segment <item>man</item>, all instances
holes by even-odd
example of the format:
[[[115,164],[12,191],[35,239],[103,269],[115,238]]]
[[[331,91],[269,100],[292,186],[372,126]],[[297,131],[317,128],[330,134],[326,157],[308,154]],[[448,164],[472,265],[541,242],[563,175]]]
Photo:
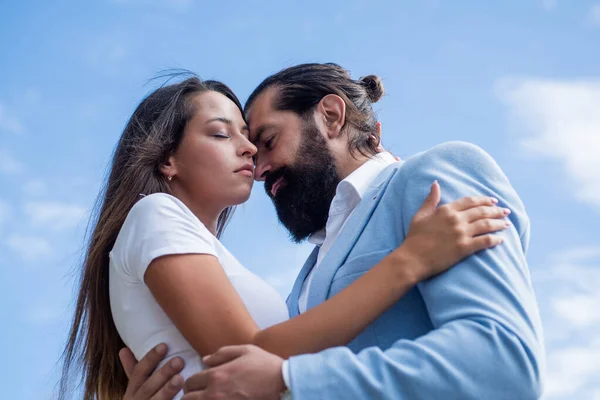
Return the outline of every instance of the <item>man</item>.
[[[297,242],[307,238],[317,245],[299,274],[287,303],[292,317],[338,293],[402,242],[411,220],[436,179],[442,187],[443,203],[469,195],[495,196],[503,207],[511,209],[511,228],[503,232],[504,244],[468,257],[449,271],[418,285],[348,345],[285,360],[252,346],[225,347],[203,361],[210,368],[187,379],[184,399],[278,399],[281,395],[301,399],[534,399],[540,397],[545,362],[540,318],[525,259],[529,235],[529,221],[521,201],[496,163],[483,150],[466,143],[447,143],[398,163],[387,153],[377,154],[378,141],[376,120],[371,105],[383,95],[381,81],[373,76],[354,81],[344,69],[334,64],[305,64],[286,69],[264,80],[250,96],[245,109],[253,142],[257,145],[256,179],[263,180],[281,221]],[[129,352],[121,354],[125,368],[132,374],[127,399],[164,398],[177,391],[164,383],[178,372],[164,368],[145,379],[161,355],[152,352],[136,366]]]

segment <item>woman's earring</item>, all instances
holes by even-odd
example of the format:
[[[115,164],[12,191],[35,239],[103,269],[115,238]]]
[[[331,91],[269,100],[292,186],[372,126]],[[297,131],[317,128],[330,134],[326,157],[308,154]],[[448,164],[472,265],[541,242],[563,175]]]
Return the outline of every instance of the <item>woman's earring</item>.
[[[172,181],[172,177],[173,176],[169,175],[168,174],[167,179],[170,183]]]

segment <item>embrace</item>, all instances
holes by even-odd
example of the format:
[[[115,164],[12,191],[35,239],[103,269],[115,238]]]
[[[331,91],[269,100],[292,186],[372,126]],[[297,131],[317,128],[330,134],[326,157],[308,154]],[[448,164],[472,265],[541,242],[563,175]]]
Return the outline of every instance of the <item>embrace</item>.
[[[331,399],[422,399],[457,400],[536,399],[541,396],[545,366],[542,327],[526,261],[530,227],[524,205],[497,163],[484,151],[471,143],[447,142],[401,161],[381,147],[381,127],[371,106],[385,94],[381,80],[373,74],[356,80],[338,64],[294,65],[267,78],[254,90],[244,106],[225,84],[192,76],[160,87],[143,99],[129,120],[116,147],[86,253],[75,314],[65,352],[60,398],[69,398],[71,377],[83,370],[83,398],[141,400],[285,399],[304,400]],[[286,303],[273,288],[238,262],[219,239],[236,205],[249,199],[254,180],[262,181],[278,217],[296,243],[307,240],[316,246],[299,273]],[[269,244],[265,243],[264,258],[269,257]]]

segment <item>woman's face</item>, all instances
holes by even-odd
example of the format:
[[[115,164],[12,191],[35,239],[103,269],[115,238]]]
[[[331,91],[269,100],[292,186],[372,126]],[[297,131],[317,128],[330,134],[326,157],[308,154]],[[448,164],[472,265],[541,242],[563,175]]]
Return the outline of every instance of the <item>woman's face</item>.
[[[175,195],[193,203],[214,210],[222,209],[245,202],[249,198],[253,183],[254,172],[253,159],[257,149],[248,139],[248,128],[238,107],[224,95],[213,91],[208,91],[197,95],[193,100],[195,115],[187,124],[179,147],[169,160],[173,179],[171,183]]]

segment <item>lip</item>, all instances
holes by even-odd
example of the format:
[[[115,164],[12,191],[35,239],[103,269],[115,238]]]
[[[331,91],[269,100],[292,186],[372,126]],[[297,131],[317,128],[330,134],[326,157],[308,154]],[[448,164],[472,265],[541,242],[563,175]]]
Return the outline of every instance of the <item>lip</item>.
[[[280,177],[275,181],[271,187],[270,192],[272,197],[274,198],[276,195],[279,188],[283,182],[283,177]]]
[[[247,163],[242,167],[235,171],[233,172],[246,176],[253,177],[254,175],[254,165],[251,163]]]

